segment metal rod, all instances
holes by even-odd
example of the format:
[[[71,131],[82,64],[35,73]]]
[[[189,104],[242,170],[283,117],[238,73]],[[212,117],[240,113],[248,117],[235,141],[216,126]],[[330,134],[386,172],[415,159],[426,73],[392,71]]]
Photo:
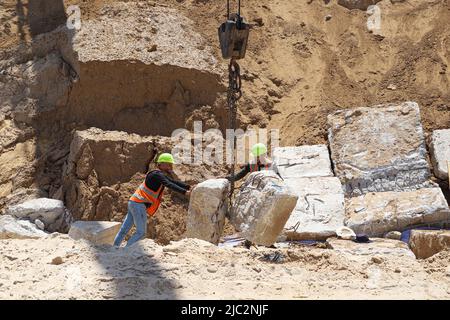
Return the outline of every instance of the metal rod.
[[[227,0],[227,20],[231,19],[230,18],[230,5],[229,0]]]
[[[238,14],[240,17],[241,11],[241,0],[238,0]]]

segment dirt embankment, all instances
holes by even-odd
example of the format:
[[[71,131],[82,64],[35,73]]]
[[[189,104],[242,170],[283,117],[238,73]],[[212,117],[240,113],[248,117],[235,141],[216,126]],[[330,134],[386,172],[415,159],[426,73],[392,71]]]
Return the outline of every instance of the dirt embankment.
[[[226,128],[227,116],[225,109],[226,63],[221,59],[217,42],[217,27],[223,21],[225,13],[224,3],[219,1],[165,0],[156,2],[99,0],[91,1],[20,1],[4,0],[0,6],[0,197],[0,207],[36,196],[67,197],[61,191],[64,164],[67,164],[73,132],[94,126],[104,130],[119,130],[142,135],[170,135],[173,129],[181,127],[192,128],[193,120],[202,120],[205,128]],[[243,2],[243,13],[253,25],[246,59],[242,61],[244,95],[239,105],[239,122],[242,127],[263,127],[280,129],[282,145],[326,143],[326,118],[329,113],[338,109],[409,100],[417,101],[421,107],[422,119],[426,131],[450,127],[449,65],[450,59],[449,0],[422,1],[414,0],[393,4],[387,0],[377,2],[381,12],[381,30],[375,34],[367,29],[368,14],[360,10],[349,10],[332,1],[263,1],[249,0]],[[66,8],[73,4],[81,6],[82,30],[78,33],[62,31]],[[182,229],[185,209],[167,204],[167,215]],[[131,187],[117,198],[126,199]],[[176,236],[169,232],[164,241]],[[85,199],[100,199],[100,194]],[[209,168],[206,173],[214,175],[215,171]]]

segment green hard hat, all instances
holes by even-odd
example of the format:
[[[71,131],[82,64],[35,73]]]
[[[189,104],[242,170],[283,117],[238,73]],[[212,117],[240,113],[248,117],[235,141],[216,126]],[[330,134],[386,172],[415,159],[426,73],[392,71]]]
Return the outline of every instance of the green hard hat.
[[[254,156],[257,157],[267,153],[267,149],[266,145],[262,143],[258,143],[253,146],[251,151]]]
[[[175,164],[175,162],[173,156],[169,153],[164,153],[160,155],[157,160],[157,163],[168,163]]]

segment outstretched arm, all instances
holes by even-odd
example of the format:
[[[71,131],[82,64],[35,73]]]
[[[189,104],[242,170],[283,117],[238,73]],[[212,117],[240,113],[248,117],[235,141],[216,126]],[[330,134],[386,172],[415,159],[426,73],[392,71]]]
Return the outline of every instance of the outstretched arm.
[[[246,176],[250,171],[250,166],[248,163],[243,169],[236,174],[235,175],[234,180],[236,181],[240,180]],[[226,179],[228,179],[230,182],[232,179],[231,175],[229,176],[227,176]]]
[[[161,184],[170,189],[174,191],[182,194],[186,194],[186,193],[190,188],[190,186],[178,181],[170,179],[161,172],[157,174],[157,175],[160,180]]]

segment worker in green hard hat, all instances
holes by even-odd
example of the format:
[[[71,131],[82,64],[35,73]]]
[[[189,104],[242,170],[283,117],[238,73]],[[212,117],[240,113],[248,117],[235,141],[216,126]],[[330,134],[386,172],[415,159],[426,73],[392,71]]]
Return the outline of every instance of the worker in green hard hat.
[[[253,155],[253,159],[249,163],[242,167],[242,169],[235,175],[234,180],[235,181],[241,180],[243,178],[249,173],[264,170],[269,170],[272,166],[272,162],[267,155],[268,150],[265,144],[261,143],[258,143],[252,146],[251,153]],[[230,176],[225,177],[231,181],[232,177]]]
[[[148,172],[145,179],[130,198],[128,202],[128,212],[122,225],[120,230],[114,240],[114,245],[119,246],[134,224],[136,227],[136,231],[132,237],[127,241],[127,246],[131,245],[145,237],[147,228],[147,216],[154,216],[160,205],[164,189],[166,187],[174,191],[185,195],[189,197],[192,187],[182,182],[173,179],[171,176],[175,162],[173,156],[168,153],[163,153],[157,159],[157,169]]]

